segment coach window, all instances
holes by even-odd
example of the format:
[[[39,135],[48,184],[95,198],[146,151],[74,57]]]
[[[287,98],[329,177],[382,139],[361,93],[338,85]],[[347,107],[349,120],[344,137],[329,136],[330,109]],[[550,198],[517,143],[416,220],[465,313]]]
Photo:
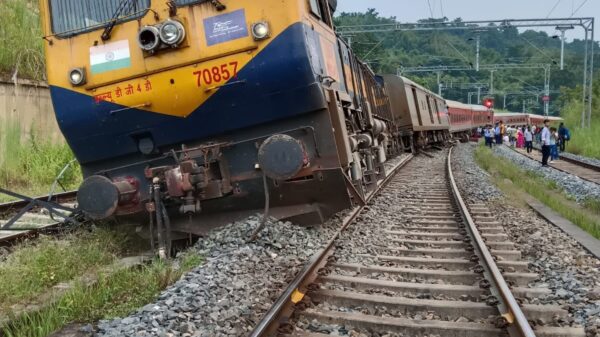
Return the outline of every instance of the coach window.
[[[331,0],[309,0],[310,7],[311,13],[317,17],[322,21],[328,25],[328,26],[333,27],[332,23],[333,21],[331,15],[329,4]]]

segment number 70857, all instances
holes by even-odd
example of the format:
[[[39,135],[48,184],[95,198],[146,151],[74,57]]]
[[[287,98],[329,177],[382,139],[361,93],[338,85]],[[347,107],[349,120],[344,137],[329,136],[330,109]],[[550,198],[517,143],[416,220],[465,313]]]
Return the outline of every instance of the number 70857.
[[[204,85],[210,85],[222,82],[237,77],[238,66],[238,62],[234,61],[227,64],[222,64],[222,65],[204,69],[193,72],[196,77],[197,81],[197,86],[201,87]]]

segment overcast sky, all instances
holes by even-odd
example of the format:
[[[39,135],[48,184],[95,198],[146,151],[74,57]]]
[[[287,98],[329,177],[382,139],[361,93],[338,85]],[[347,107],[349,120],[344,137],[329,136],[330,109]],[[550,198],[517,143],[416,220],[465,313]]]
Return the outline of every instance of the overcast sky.
[[[383,17],[396,16],[400,22],[415,22],[420,19],[432,17],[439,18],[445,16],[452,20],[460,16],[464,20],[528,19],[535,18],[545,18],[592,17],[596,17],[595,40],[600,40],[600,0],[471,0],[338,0],[338,12],[344,11],[348,12],[357,11],[363,12],[370,8],[375,8]],[[583,38],[583,29],[579,29],[566,33],[569,40],[573,38]],[[554,34],[552,29],[549,34]]]

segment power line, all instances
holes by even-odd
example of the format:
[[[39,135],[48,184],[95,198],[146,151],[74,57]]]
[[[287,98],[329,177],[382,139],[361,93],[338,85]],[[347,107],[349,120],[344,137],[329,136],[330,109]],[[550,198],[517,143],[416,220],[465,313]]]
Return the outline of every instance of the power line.
[[[363,56],[362,58],[366,60],[369,55],[385,41],[387,37],[384,37],[384,38]]]
[[[468,64],[472,66],[472,62],[463,54],[456,48],[453,45],[450,41],[446,40],[447,44],[457,53],[464,59],[467,63]]]
[[[521,34],[519,34],[519,37],[525,41],[538,51],[543,55],[553,62],[556,62],[552,57],[545,52],[530,41]]]
[[[573,17],[588,1],[589,0],[585,0],[572,12],[571,17]]]
[[[556,8],[561,1],[562,0],[557,0],[557,1],[550,11],[549,12],[546,17],[547,18],[551,17],[550,16]]]
[[[428,5],[431,17],[433,20],[434,16],[433,9],[432,9],[430,0],[427,0]]]

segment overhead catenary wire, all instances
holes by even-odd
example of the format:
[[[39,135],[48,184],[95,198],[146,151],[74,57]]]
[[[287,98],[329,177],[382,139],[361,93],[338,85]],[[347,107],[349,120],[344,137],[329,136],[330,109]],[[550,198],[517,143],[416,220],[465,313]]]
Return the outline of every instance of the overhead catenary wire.
[[[583,2],[572,12],[571,17],[572,17],[589,1],[587,0],[583,0]]]
[[[548,13],[546,17],[547,18],[549,18],[552,13],[553,13],[556,8],[560,3],[563,0],[557,0],[557,1],[552,8]]]
[[[430,0],[427,0],[428,5],[430,13],[430,16],[433,20],[434,16],[434,15]]]
[[[532,42],[520,34],[519,33],[519,37],[525,41],[535,49],[543,55],[548,59],[554,63],[556,60],[540,48],[538,47]]]
[[[472,66],[472,64],[471,60],[470,60],[455,47],[453,45],[450,41],[446,40],[447,44],[457,53],[471,66]]]

